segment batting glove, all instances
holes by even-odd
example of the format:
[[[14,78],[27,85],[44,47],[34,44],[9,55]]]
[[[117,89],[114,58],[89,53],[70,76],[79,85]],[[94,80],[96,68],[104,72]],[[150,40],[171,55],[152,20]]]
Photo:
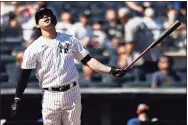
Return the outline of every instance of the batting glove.
[[[112,67],[110,71],[111,72],[109,73],[115,77],[119,78],[124,76],[126,73],[123,69],[120,69]]]
[[[12,105],[11,106],[11,116],[15,116],[17,114],[18,106],[21,100],[20,98],[14,98],[14,101]]]

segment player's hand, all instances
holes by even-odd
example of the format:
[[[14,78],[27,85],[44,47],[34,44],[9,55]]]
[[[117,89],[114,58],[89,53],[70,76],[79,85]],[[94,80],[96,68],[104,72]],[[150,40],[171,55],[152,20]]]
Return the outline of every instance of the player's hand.
[[[19,104],[21,100],[19,99],[14,99],[14,101],[12,105],[11,106],[11,116],[15,116],[17,113]]]
[[[124,76],[126,73],[123,69],[120,69],[112,67],[110,71],[111,72],[109,73],[115,77],[119,78]]]

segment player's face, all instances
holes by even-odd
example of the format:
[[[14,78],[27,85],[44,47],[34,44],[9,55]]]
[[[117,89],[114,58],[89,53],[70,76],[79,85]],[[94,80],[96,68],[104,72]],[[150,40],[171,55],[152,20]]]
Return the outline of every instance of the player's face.
[[[46,14],[42,15],[42,16],[39,21],[38,26],[40,28],[44,30],[48,30],[54,27],[54,25],[52,23],[52,19],[51,15]]]

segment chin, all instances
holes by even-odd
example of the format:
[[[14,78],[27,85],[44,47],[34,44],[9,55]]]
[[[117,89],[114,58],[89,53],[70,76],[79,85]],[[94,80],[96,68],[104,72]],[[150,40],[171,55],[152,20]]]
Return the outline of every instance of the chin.
[[[53,24],[50,24],[45,26],[44,27],[45,30],[49,30],[55,27],[54,26]]]

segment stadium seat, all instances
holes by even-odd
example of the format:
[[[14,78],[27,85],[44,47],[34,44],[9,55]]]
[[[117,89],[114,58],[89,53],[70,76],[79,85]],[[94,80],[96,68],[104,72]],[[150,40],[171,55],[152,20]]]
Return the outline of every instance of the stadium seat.
[[[152,75],[154,74],[150,73],[152,74],[146,74],[146,79],[148,83],[151,83],[152,81]]]
[[[15,63],[16,59],[16,57],[9,55],[1,55],[1,62],[4,63]]]
[[[6,72],[5,68],[5,64],[1,62],[0,63],[0,73]]]
[[[3,54],[11,55],[12,49],[9,47],[3,46],[5,47],[1,46],[0,49],[0,53]]]
[[[101,74],[97,73],[95,73],[92,77],[92,81],[101,82],[102,78]]]
[[[3,124],[4,125],[43,125],[43,123],[42,122],[28,121],[24,120],[26,121],[8,121]]]
[[[90,81],[83,80],[79,80],[78,82],[80,87],[82,88],[86,88],[90,86]]]
[[[130,81],[134,81],[134,78],[131,74],[127,73],[128,74],[121,78],[116,78],[112,76],[104,74],[103,76],[102,74],[102,82],[104,83],[108,83],[106,84],[110,83],[114,83],[113,84],[109,86],[121,87],[123,83]]]
[[[80,64],[76,64],[76,67],[79,73],[82,73],[82,66],[84,65]]]
[[[29,78],[29,82],[38,82],[38,79],[36,78],[35,71],[33,69],[32,71]]]
[[[33,82],[28,82],[28,83],[27,87],[30,88],[39,88],[39,82],[37,81]]]
[[[95,58],[96,59],[100,61],[100,62],[104,64],[108,64],[109,62],[109,57],[107,56],[96,55]]]
[[[24,41],[16,41],[12,42],[5,41],[1,42],[1,46],[9,46],[7,47],[16,46],[21,46]]]
[[[97,82],[93,81],[94,82],[90,82],[90,86],[89,87],[96,88],[100,87],[98,88],[103,88],[116,87],[114,83],[113,82],[105,83],[101,82]]]
[[[185,83],[179,82],[175,82],[173,83],[169,83],[171,84],[167,83],[160,86],[162,88],[183,88],[187,86],[187,84]]]
[[[92,56],[101,55],[102,55],[102,53],[104,50],[100,48],[98,48],[88,47],[87,49],[90,53]]]
[[[150,84],[146,82],[140,82],[142,81],[138,82],[127,82],[123,84],[122,83],[122,87],[133,88],[149,88],[150,86]]]
[[[8,82],[8,77],[7,73],[0,73],[0,82]]]

